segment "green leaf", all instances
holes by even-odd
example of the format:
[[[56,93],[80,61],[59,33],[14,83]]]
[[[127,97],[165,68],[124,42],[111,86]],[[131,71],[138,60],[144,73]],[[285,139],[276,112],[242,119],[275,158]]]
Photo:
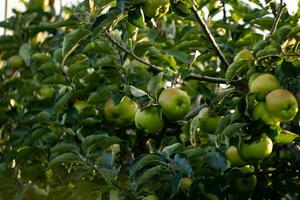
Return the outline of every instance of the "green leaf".
[[[282,144],[286,144],[291,142],[298,137],[300,136],[287,130],[283,130],[282,132],[275,137],[275,141],[278,143]]]
[[[164,148],[163,149],[161,153],[166,157],[169,157],[170,156],[175,152],[182,149],[183,147],[184,146],[180,143],[174,143],[174,144],[167,146]]]
[[[90,135],[85,138],[82,143],[82,147],[85,152],[89,152],[91,149],[95,148],[95,146],[105,150],[106,149],[114,144],[120,143],[121,140],[117,137],[113,136],[97,135]]]
[[[55,166],[56,165],[63,163],[82,163],[82,161],[79,156],[73,153],[65,153],[60,155],[59,155],[55,157],[48,163],[48,167],[51,168]]]
[[[142,177],[139,177],[136,184],[135,185],[137,189],[140,185],[144,184],[147,180],[148,180],[152,178],[157,175],[161,175],[160,174],[164,169],[164,167],[160,165],[156,165],[158,166],[155,166],[151,168],[146,170],[141,176]]]
[[[134,97],[138,97],[147,96],[148,94],[144,91],[135,87],[131,85],[130,87],[130,91],[131,93]]]
[[[161,84],[160,84],[162,80],[164,73],[165,72],[161,72],[156,75],[152,77],[148,83],[147,88],[149,94],[156,99],[157,99],[157,96],[159,91],[161,87]]]
[[[226,71],[225,76],[226,82],[228,83],[232,81],[236,76],[237,78],[237,75],[240,75],[246,72],[248,68],[248,65],[246,63],[249,61],[245,60],[240,60],[236,62],[234,62],[231,64],[230,65]]]
[[[76,29],[69,33],[65,35],[63,42],[62,50],[63,64],[69,55],[70,56],[73,51],[78,47],[80,42],[90,35],[90,31],[86,29],[82,28],[78,28],[80,29]]]
[[[141,8],[138,8],[128,12],[128,21],[132,24],[140,28],[143,28],[145,25],[145,21],[143,13],[141,10]]]
[[[136,159],[132,164],[129,170],[129,172],[130,176],[131,176],[135,175],[138,171],[149,165],[157,165],[162,163],[163,161],[162,157],[158,155],[153,155],[149,154],[151,155],[145,155],[140,158],[141,159]]]
[[[79,147],[75,144],[71,143],[67,143],[63,142],[64,143],[59,143],[55,145],[55,146],[50,149],[50,152],[53,153],[68,152],[79,152]]]
[[[23,59],[27,66],[30,66],[31,56],[31,47],[28,43],[24,43],[20,48],[19,50],[19,54]]]
[[[222,131],[223,136],[224,135],[229,136],[235,135],[239,130],[247,125],[246,123],[234,123],[229,125]]]

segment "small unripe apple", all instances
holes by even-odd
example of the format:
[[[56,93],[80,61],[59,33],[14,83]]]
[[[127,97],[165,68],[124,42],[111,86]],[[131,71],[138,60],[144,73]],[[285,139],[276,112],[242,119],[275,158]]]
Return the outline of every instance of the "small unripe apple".
[[[113,100],[111,98],[107,100],[104,106],[104,112],[105,116],[108,121],[117,125],[123,126],[130,125],[134,120],[136,112],[138,109],[138,105],[132,100],[128,97],[126,96],[125,95],[117,105],[116,105]]]
[[[243,160],[261,160],[265,158],[269,157],[272,152],[273,147],[273,143],[272,140],[266,135],[264,133],[260,140],[257,141],[250,144],[242,144],[239,154]]]
[[[254,120],[262,120],[265,124],[270,125],[277,125],[277,127],[280,123],[279,121],[272,118],[268,112],[265,102],[260,102],[256,104],[252,113],[252,116]]]
[[[24,66],[24,62],[22,58],[20,57],[22,56],[16,55],[12,56],[8,59],[7,64],[7,66],[12,69],[18,69]]]
[[[74,106],[77,111],[80,112],[85,108],[90,106],[91,105],[87,102],[83,100],[79,100],[75,102]]]
[[[54,93],[54,89],[52,87],[48,86],[44,86],[40,88],[38,94],[39,94],[39,98],[43,99],[47,98],[51,98],[52,97]]]
[[[200,131],[202,132],[206,132],[212,134],[216,131],[218,124],[221,119],[221,116],[210,116],[209,113],[209,108],[207,107],[205,108],[203,108],[199,113],[199,120]]]
[[[145,197],[141,200],[159,200],[157,196],[155,195],[149,195]]]
[[[242,195],[248,196],[252,194],[255,188],[257,183],[257,179],[255,175],[250,173],[253,173],[253,169],[248,165],[237,169],[244,174],[243,175],[243,176],[237,178],[233,180],[233,181],[231,184],[232,191],[237,194]]]
[[[280,121],[289,121],[293,119],[296,115],[298,111],[298,105],[296,97],[290,92],[288,90],[282,89],[276,89],[269,93],[266,97],[266,106],[269,113],[273,119]]]
[[[185,178],[181,178],[180,183],[180,188],[184,190],[188,189],[191,185],[193,181],[192,180],[192,179],[188,177],[183,177]]]
[[[166,88],[168,89],[163,90],[159,97],[159,103],[162,107],[163,113],[168,119],[177,120],[182,119],[189,111],[191,106],[190,99],[190,98],[186,92],[177,88]]]
[[[164,124],[162,117],[161,111],[158,107],[154,107],[152,106],[143,110],[139,110],[136,112],[135,119],[135,123],[137,128],[142,130],[146,133],[154,133],[158,132],[163,128]]]

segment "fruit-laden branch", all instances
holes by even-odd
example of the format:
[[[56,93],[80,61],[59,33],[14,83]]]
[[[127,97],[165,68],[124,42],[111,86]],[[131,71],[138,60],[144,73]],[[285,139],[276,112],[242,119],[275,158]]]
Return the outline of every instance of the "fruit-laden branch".
[[[195,16],[202,29],[206,35],[214,50],[217,55],[220,59],[221,61],[225,66],[225,70],[229,67],[229,63],[222,52],[215,40],[208,27],[202,18],[199,14],[197,9],[195,5],[192,6],[191,10]]]
[[[157,66],[149,63],[145,61],[139,57],[135,55],[132,51],[129,50],[124,46],[120,44],[112,37],[107,29],[105,29],[104,32],[106,37],[112,44],[116,45],[119,49],[123,51],[127,54],[132,57],[136,60],[148,66],[153,70],[157,72],[162,72],[163,70],[163,68]],[[187,79],[192,79],[196,80],[209,82],[214,83],[226,84],[226,80],[221,78],[212,77],[199,75],[192,74],[184,78]],[[229,84],[235,85],[237,82],[238,81],[233,81]]]
[[[283,8],[287,5],[284,3],[283,4],[283,0],[281,0],[280,3],[279,8],[277,10],[276,18],[275,18],[273,23],[272,26],[272,27],[269,34],[265,39],[267,41],[268,41],[270,37],[276,30],[280,19],[283,12]]]

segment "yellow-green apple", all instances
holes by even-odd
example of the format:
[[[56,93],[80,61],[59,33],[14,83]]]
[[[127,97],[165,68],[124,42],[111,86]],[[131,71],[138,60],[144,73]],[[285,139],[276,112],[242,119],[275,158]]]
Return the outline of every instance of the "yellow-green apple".
[[[85,108],[90,106],[91,105],[87,102],[83,100],[78,100],[73,104],[75,105],[73,105],[75,109],[79,112],[80,112]]]
[[[253,173],[253,169],[248,165],[237,169],[244,175],[233,180],[231,184],[233,193],[235,193],[241,195],[246,195],[248,196],[252,194],[255,188],[257,183],[257,179],[255,175],[251,173]]]
[[[188,189],[190,187],[192,183],[192,179],[189,177],[183,177],[185,178],[181,178],[180,183],[180,188],[184,190]]]
[[[145,197],[141,200],[159,200],[157,196],[155,195],[149,195]]]
[[[112,98],[108,99],[105,104],[104,107],[104,112],[105,116],[108,121],[117,125],[124,126],[129,125],[134,121],[135,115],[138,109],[138,105],[131,99],[127,96],[124,96],[121,100],[117,105],[114,102]]]
[[[266,106],[269,113],[272,118],[279,121],[289,121],[293,119],[296,115],[298,111],[298,105],[296,97],[290,92],[288,90],[284,89],[276,89],[269,93],[266,97]]]
[[[199,113],[199,122],[200,130],[203,132],[211,133],[211,134],[215,132],[217,128],[218,124],[221,119],[221,116],[210,116],[209,113],[209,108],[207,107],[205,108],[203,108]]]
[[[255,78],[249,86],[250,86],[249,89],[251,93],[255,93],[256,97],[256,99],[260,101],[264,101],[265,98],[268,93],[272,91],[281,87],[280,83],[277,78],[273,75],[268,73],[264,73]]]
[[[265,124],[270,125],[277,125],[277,127],[280,123],[280,121],[273,119],[268,112],[265,102],[260,102],[255,105],[255,106],[252,113],[252,118],[255,120],[262,120]]]
[[[167,118],[173,120],[177,120],[181,119],[189,112],[191,105],[190,98],[188,94],[184,91],[177,88],[168,88],[164,90],[163,91],[159,97],[159,103],[162,107],[163,113]]]
[[[55,90],[51,87],[49,86],[43,86],[39,89],[38,94],[40,99],[51,98],[53,95]]]
[[[12,56],[8,59],[7,64],[8,67],[13,69],[17,69],[20,68],[24,66],[24,62],[22,58],[20,57],[22,56],[17,55],[13,55],[15,56]]]
[[[143,110],[140,110],[140,109],[136,112],[135,119],[135,123],[137,128],[142,130],[147,133],[154,133],[158,132],[163,128],[164,124],[161,111],[158,107],[151,106]]]
[[[262,134],[264,135],[260,138],[261,139],[250,144],[242,144],[240,150],[239,154],[243,160],[261,160],[265,158],[269,157],[272,152],[273,147],[273,143],[271,139],[265,134]]]

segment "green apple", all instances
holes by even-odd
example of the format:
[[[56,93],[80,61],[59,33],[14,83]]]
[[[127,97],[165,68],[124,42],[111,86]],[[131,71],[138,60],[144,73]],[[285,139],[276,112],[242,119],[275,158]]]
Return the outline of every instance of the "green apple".
[[[244,195],[248,196],[252,194],[255,188],[257,183],[257,179],[255,175],[251,173],[253,173],[253,169],[248,165],[238,169],[243,175],[233,180],[231,184],[232,190],[235,193],[240,195]]]
[[[141,200],[159,200],[157,196],[155,195],[150,195],[145,197]]]
[[[184,91],[177,88],[168,88],[164,90],[163,91],[159,97],[159,103],[162,107],[163,113],[168,119],[174,120],[178,120],[184,118],[185,115],[189,112],[191,105],[190,98],[188,94]]]
[[[87,102],[83,100],[78,100],[73,104],[75,105],[73,105],[78,112],[80,112],[85,108],[90,106],[91,105]]]
[[[48,0],[30,0],[26,5],[27,11],[32,12],[44,11],[48,5]]]
[[[255,78],[250,85],[249,89],[251,93],[255,93],[256,97],[256,99],[260,101],[264,101],[265,98],[268,93],[272,91],[281,87],[280,83],[277,78],[273,75],[268,73],[264,73]]]
[[[146,1],[142,6],[143,11],[144,15],[150,18],[155,18],[164,16],[169,10],[170,4],[169,0],[146,0]]]
[[[40,88],[38,92],[39,97],[40,99],[51,98],[53,95],[55,90],[51,87],[49,86],[44,86]]]
[[[248,163],[245,163],[245,162],[240,156],[236,147],[234,146],[230,146],[226,152],[226,155],[228,159],[233,166],[242,167],[240,166],[244,166]]]
[[[255,120],[262,120],[265,124],[270,125],[277,125],[277,127],[280,123],[280,121],[273,119],[268,112],[265,102],[260,102],[255,105],[255,106],[252,113],[252,118]]]
[[[180,188],[184,190],[188,189],[192,184],[192,179],[188,177],[183,177],[185,178],[181,178],[180,183]]]
[[[135,119],[135,123],[137,128],[143,130],[147,133],[154,133],[158,132],[163,128],[164,124],[161,111],[158,107],[152,107],[154,106],[150,107],[149,107],[143,110],[139,110],[136,112]]]
[[[24,66],[24,62],[22,58],[20,57],[22,56],[17,55],[13,55],[15,56],[12,56],[8,59],[7,64],[8,67],[12,69],[16,69],[20,68]]]
[[[203,108],[199,113],[199,120],[200,131],[201,131],[213,134],[216,130],[219,122],[221,120],[221,116],[210,116],[209,113],[209,108],[207,107],[205,108]]]
[[[248,83],[248,87],[250,90],[250,87],[255,79],[264,73],[256,73],[258,72],[254,73],[250,76]]]
[[[269,93],[266,97],[266,106],[269,113],[273,119],[280,121],[289,121],[293,119],[297,114],[298,110],[298,105],[296,97],[290,92],[288,90],[282,89],[276,89]]]
[[[108,121],[117,125],[124,126],[130,125],[134,120],[135,116],[136,113],[138,109],[138,105],[132,100],[128,97],[126,96],[125,95],[117,105],[116,105],[113,100],[111,98],[107,100],[104,106],[104,112],[105,116]]]
[[[273,143],[271,139],[265,134],[264,133],[260,140],[254,142],[250,144],[242,144],[239,154],[243,160],[261,160],[265,158],[269,157],[272,152],[273,147]]]

